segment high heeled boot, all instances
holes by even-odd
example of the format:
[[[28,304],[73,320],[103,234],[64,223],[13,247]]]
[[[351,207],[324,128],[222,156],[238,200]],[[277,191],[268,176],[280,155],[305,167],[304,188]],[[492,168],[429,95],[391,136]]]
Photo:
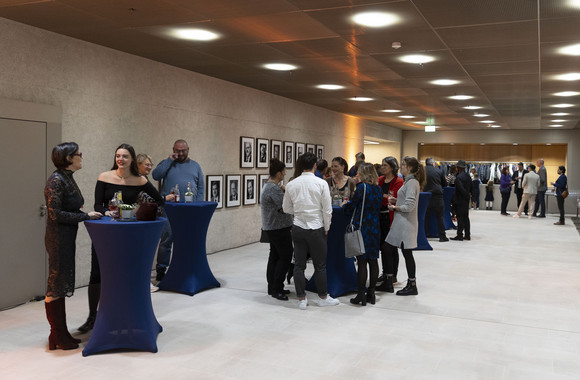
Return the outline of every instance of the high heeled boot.
[[[45,308],[48,322],[49,322],[51,329],[49,337],[49,350],[61,349],[66,350],[75,349],[79,347],[78,343],[72,337],[68,331],[66,323],[66,319],[64,299],[60,298],[49,303],[45,302]]]
[[[89,316],[84,324],[78,328],[78,331],[85,333],[93,329],[96,318],[98,304],[100,299],[100,283],[96,284],[89,284],[88,289],[89,314]]]
[[[370,304],[374,305],[376,301],[375,289],[373,288],[369,288],[366,294],[366,299]]]
[[[366,306],[366,303],[367,301],[364,289],[363,290],[359,290],[357,295],[355,298],[351,298],[350,301],[350,303],[355,304],[361,304],[361,306]]]
[[[416,286],[416,279],[414,278],[412,279],[408,279],[407,284],[403,289],[400,290],[395,294],[401,296],[418,295],[418,290]]]

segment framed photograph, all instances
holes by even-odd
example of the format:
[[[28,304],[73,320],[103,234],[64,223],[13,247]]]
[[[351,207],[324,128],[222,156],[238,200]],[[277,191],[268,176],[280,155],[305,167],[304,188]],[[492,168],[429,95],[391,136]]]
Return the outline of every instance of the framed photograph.
[[[316,145],[316,155],[318,159],[319,160],[325,159],[324,158],[324,146],[322,145]]]
[[[284,158],[283,162],[287,168],[293,168],[294,166],[294,143],[292,142],[285,141],[284,144]]]
[[[206,175],[206,200],[210,202],[215,202],[219,205],[217,207],[218,209],[223,207],[223,175]]]
[[[252,205],[257,203],[257,175],[253,174],[254,175],[244,175],[244,197],[243,205]]]
[[[308,152],[316,155],[316,146],[313,144],[306,144],[306,152]]]
[[[258,196],[258,201],[260,204],[260,198],[264,187],[266,183],[269,179],[269,175],[267,174],[260,174],[259,177],[259,188],[260,190]]]
[[[281,161],[283,161],[282,156],[282,142],[278,140],[271,140],[271,153],[270,158],[275,158]]]
[[[231,207],[240,206],[241,202],[240,198],[241,182],[241,175],[226,175],[226,207]]]
[[[257,161],[256,168],[267,168],[269,164],[269,139],[262,139],[258,138],[256,141],[256,153]]]
[[[297,160],[301,155],[305,153],[305,144],[303,143],[296,143],[296,150],[295,159]]]
[[[241,136],[240,139],[240,168],[254,168],[254,138],[249,137],[245,137]]]

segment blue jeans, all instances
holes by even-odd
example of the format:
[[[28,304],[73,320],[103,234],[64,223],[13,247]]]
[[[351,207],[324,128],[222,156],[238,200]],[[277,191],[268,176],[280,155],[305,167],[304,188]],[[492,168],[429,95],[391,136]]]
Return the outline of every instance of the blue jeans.
[[[173,237],[169,221],[166,222],[163,228],[161,236],[157,254],[157,259],[156,270],[159,270],[161,268],[166,269],[169,265],[171,257],[171,251],[173,243]]]

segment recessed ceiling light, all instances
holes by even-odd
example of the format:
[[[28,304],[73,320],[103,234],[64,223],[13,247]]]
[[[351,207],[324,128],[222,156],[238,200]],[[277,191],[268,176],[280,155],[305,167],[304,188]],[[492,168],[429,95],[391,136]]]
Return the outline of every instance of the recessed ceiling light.
[[[425,121],[417,121],[412,123],[423,125],[427,124],[427,122]]]
[[[559,49],[559,51],[561,54],[574,56],[580,56],[580,44],[574,44]]]
[[[566,116],[570,114],[568,113],[553,113],[550,115],[555,116]]]
[[[331,90],[337,90],[345,88],[344,86],[332,84],[323,84],[315,86],[320,89]]]
[[[414,54],[410,55],[406,55],[399,58],[402,61],[408,63],[419,64],[428,63],[434,61],[435,59],[434,57],[425,55],[417,54]]]
[[[558,123],[567,121],[563,119],[554,119],[556,120],[551,120],[551,122]]]
[[[437,127],[432,125],[426,125],[425,128],[425,132],[435,132]]]
[[[554,104],[556,105],[552,105],[552,107],[559,108],[567,108],[574,107],[574,105],[572,104]]]
[[[363,144],[366,145],[376,145],[380,144],[379,142],[367,140],[363,140]]]
[[[425,143],[423,142],[421,142],[420,145],[425,145]]]
[[[489,116],[489,114],[479,113],[475,113],[474,116],[477,117],[485,117]]]
[[[482,146],[486,144],[482,142],[482,143],[479,144],[482,145]]]
[[[553,144],[549,143],[546,143],[547,146],[551,146]]]
[[[563,127],[563,125],[561,124],[552,124],[550,125],[549,126],[549,127],[556,128]]]
[[[512,145],[517,146],[519,144],[517,143],[512,143]]]
[[[562,92],[554,93],[555,96],[560,96],[564,97],[575,96],[580,95],[580,92],[574,91],[564,91]]]
[[[219,38],[218,34],[207,30],[199,29],[176,29],[171,34],[177,38],[188,40],[204,41],[208,41],[213,40]]]
[[[297,66],[289,64],[279,63],[269,63],[271,64],[267,64],[263,65],[264,68],[277,71],[291,71],[297,69]]]
[[[483,120],[478,122],[482,123],[489,124],[496,122],[492,120]]]
[[[565,73],[567,74],[556,75],[554,78],[558,80],[569,81],[573,81],[580,80],[580,73]]]
[[[474,98],[472,97],[474,96],[464,95],[455,95],[453,96],[449,96],[450,99],[459,100],[466,100]]]
[[[463,107],[464,109],[473,110],[480,109],[483,107],[479,106],[470,105],[468,106]]]
[[[407,115],[402,115],[398,117],[406,119],[415,118],[415,116]]]
[[[392,113],[396,113],[401,112],[401,110],[393,109],[384,109],[386,110],[382,110],[381,112]]]
[[[392,25],[398,22],[400,19],[397,15],[389,13],[381,12],[364,12],[353,15],[351,20],[357,24],[369,27],[373,27],[377,28]]]
[[[431,83],[437,85],[447,86],[454,85],[459,83],[459,81],[450,79],[441,79],[437,80],[434,80],[429,83]]]
[[[498,125],[489,125],[489,127],[494,128],[499,128],[502,126]]]
[[[368,97],[353,97],[349,99],[351,100],[361,102],[365,102],[370,101],[375,99]]]

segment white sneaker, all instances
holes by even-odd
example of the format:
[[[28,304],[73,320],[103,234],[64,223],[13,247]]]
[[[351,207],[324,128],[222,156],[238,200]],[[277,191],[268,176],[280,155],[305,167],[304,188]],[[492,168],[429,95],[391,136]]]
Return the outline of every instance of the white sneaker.
[[[323,299],[321,297],[317,302],[318,306],[322,307],[329,306],[335,306],[341,303],[340,302],[338,299],[335,299],[333,298],[329,295],[327,295],[327,297]]]
[[[160,289],[159,288],[151,283],[150,284],[150,291],[151,293],[156,292]]]
[[[299,300],[298,306],[300,310],[306,310],[307,306],[307,298],[303,299],[305,300]]]

